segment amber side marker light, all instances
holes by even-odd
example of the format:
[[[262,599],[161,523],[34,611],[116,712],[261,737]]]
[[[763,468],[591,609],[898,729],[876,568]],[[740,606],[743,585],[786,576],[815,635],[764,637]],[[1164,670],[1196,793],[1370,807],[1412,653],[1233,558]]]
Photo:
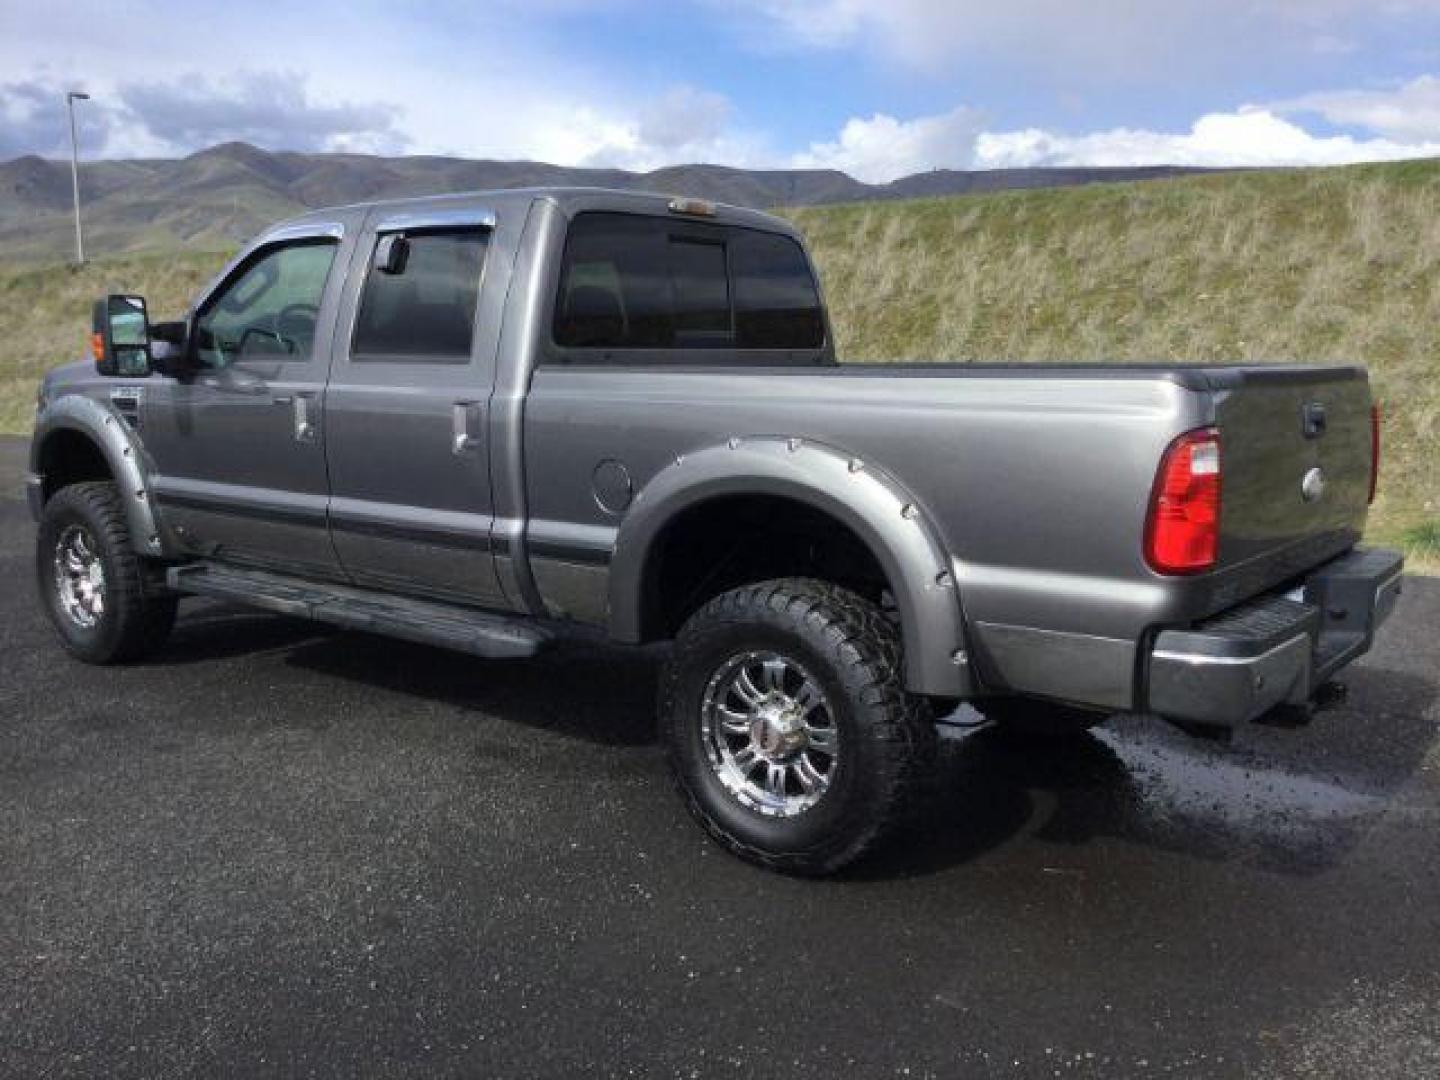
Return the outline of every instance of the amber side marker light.
[[[92,358],[97,364],[103,362],[105,357],[104,340],[104,335],[99,331],[95,331],[90,336],[90,349]]]
[[[1147,563],[1157,572],[1168,575],[1199,574],[1214,567],[1218,554],[1221,501],[1221,445],[1219,429],[1205,428],[1186,433],[1172,442],[1162,458],[1147,517],[1145,551]]]
[[[717,209],[716,204],[705,200],[690,198],[677,198],[670,201],[668,208],[671,213],[700,217],[713,218],[717,216]]]

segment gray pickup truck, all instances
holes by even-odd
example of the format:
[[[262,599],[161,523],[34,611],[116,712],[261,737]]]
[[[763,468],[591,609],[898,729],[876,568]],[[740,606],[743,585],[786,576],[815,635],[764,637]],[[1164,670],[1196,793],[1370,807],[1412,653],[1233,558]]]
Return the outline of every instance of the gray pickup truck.
[[[163,644],[183,595],[204,595],[491,657],[524,657],[583,632],[633,644],[673,640],[660,702],[662,739],[681,794],[706,830],[736,854],[791,873],[829,873],[867,851],[912,804],[936,749],[937,722],[964,701],[998,724],[1063,735],[1125,710],[1222,731],[1284,706],[1303,708],[1337,670],[1366,651],[1402,587],[1398,554],[1357,548],[1374,490],[1379,434],[1365,370],[1356,367],[837,365],[816,279],[796,230],[777,218],[688,199],[557,188],[412,200],[320,210],[271,230],[245,248],[178,322],[151,324],[142,297],[112,295],[96,304],[92,361],[52,371],[40,390],[27,494],[38,525],[37,573],[49,614],[69,652],[93,664],[133,660]]]

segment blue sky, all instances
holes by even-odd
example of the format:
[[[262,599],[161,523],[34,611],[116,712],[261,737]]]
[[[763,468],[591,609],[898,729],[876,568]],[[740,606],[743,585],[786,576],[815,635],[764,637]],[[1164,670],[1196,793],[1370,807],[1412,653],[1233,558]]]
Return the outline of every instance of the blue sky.
[[[827,167],[879,182],[930,168],[1159,163],[1222,165],[1305,164],[1440,155],[1440,0],[590,0],[406,3],[369,0],[228,4],[166,0],[6,0],[0,15],[0,158],[64,152],[61,91],[74,84],[95,95],[81,110],[87,156],[175,156],[233,138],[276,149],[449,154],[647,169],[678,162],[707,161],[750,167]]]

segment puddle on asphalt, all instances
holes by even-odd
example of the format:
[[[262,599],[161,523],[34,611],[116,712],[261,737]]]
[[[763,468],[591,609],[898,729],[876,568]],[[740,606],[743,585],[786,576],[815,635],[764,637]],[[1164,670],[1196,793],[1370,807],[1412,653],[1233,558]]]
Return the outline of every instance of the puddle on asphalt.
[[[1264,862],[1300,869],[1321,869],[1355,841],[1366,823],[1383,812],[1388,800],[1373,794],[1351,790],[1335,782],[1290,771],[1280,763],[1260,761],[1248,754],[1202,744],[1186,746],[1180,733],[1123,730],[1097,733],[1096,738],[1114,753],[1128,774],[1126,782],[1133,795],[1129,806],[1139,829],[1161,838],[1169,837],[1208,852],[1254,853]]]
[[[950,771],[946,789],[957,813],[978,798],[994,805],[1023,791],[1044,819],[1033,823],[1035,837],[1045,842],[1080,843],[1105,835],[1212,859],[1241,859],[1292,872],[1314,873],[1334,864],[1391,802],[1384,794],[1349,789],[1340,782],[1307,774],[1246,748],[1198,741],[1157,721],[1122,717],[1086,736],[1057,741],[1013,738],[992,728],[979,729],[948,742]]]

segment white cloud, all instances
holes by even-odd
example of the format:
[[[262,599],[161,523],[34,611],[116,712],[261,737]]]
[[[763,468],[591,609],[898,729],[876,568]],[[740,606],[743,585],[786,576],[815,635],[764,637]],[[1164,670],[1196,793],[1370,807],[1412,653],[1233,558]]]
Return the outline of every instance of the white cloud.
[[[589,115],[576,129],[585,145],[582,152],[572,158],[570,163],[648,171],[674,164],[710,163],[741,167],[762,167],[774,162],[775,156],[762,134],[733,126],[734,105],[723,95],[682,84],[670,88],[658,96],[628,108],[614,108],[607,116]]]
[[[1285,114],[1311,114],[1320,116],[1334,125],[1362,128],[1402,142],[1440,141],[1440,78],[1426,75],[1391,90],[1356,90],[1314,93],[1270,106],[1274,111]]]
[[[225,138],[244,138],[270,148],[392,150],[650,169],[677,163],[712,162],[745,167],[827,167],[879,182],[935,168],[1176,163],[1203,165],[1322,164],[1440,154],[1440,78],[1430,75],[1391,89],[1339,90],[1204,115],[1184,131],[1125,128],[1073,132],[995,129],[971,106],[920,116],[856,115],[833,132],[780,147],[709,88],[680,83],[654,90],[654,72],[631,77],[615,59],[524,37],[527,3],[555,12],[634,7],[639,0],[512,0],[505,20],[470,5],[449,5],[444,19],[418,20],[376,0],[327,0],[267,9],[264,60],[253,50],[208,48],[210,44],[249,40],[256,16],[244,6],[200,9],[181,0],[127,0],[125,5],[6,0],[0,21],[0,158],[35,151],[57,155],[66,149],[61,75],[82,74],[95,99],[79,108],[83,154],[112,156],[184,153]],[[733,0],[752,14],[759,8],[765,32],[814,47],[856,47],[912,62],[953,66],[976,48],[996,63],[1048,65],[1085,75],[1115,64],[1165,64],[1174,50],[1224,39],[1277,50],[1285,28],[1289,47],[1331,53],[1349,48],[1354,17],[1440,15],[1440,0],[1166,0],[1162,16],[1150,0],[788,0]],[[139,24],[166,26],[173,38],[206,42],[203,60],[191,65],[140,64],[113,44]],[[456,42],[484,41],[484,62]],[[1343,130],[1316,134],[1314,116]]]
[[[64,87],[41,79],[21,79],[0,85],[0,161],[32,153],[56,157],[68,151]],[[81,104],[76,126],[87,136],[93,133],[108,140],[111,120],[108,113],[95,117]]]
[[[196,74],[168,79],[120,83],[114,92],[119,105],[100,104],[100,109],[115,109],[116,129],[146,138],[171,153],[225,141],[270,142],[301,151],[350,151],[399,152],[409,140],[394,126],[398,109],[392,105],[319,102],[310,94],[304,77],[294,72],[244,71],[218,81]]]
[[[445,154],[469,157],[644,165],[679,160],[692,151],[718,160],[754,141],[727,134],[729,103],[717,95],[681,87],[655,99],[647,75],[631,75],[608,54],[589,56],[581,43],[566,48],[538,33],[537,7],[552,15],[592,12],[621,0],[497,0],[507,11],[484,5],[449,4],[420,16],[379,0],[319,0],[306,4],[201,5],[182,0],[127,0],[121,5],[90,0],[56,5],[52,0],[2,0],[0,18],[0,158],[33,151],[54,155],[68,150],[61,90],[77,83],[94,97],[78,111],[84,156],[130,156],[183,154],[228,138],[242,138],[272,149],[320,149]],[[186,62],[163,63],[115,48],[115,41],[129,41],[136,26],[164,26],[170,39],[192,42]],[[262,49],[226,47],[254,40],[256,25],[265,25]]]
[[[1166,164],[1214,167],[1328,165],[1440,155],[1440,142],[1398,142],[1387,139],[1357,139],[1347,135],[1317,136],[1265,109],[1246,109],[1238,112],[1209,114],[1197,120],[1187,133],[1170,133],[1122,128],[1074,136],[1033,129],[981,134],[976,145],[976,162],[980,167],[1099,166]]]
[[[1184,133],[1125,128],[1070,135],[1036,128],[1010,131],[984,130],[980,111],[962,107],[943,114],[904,120],[882,115],[848,121],[834,141],[817,143],[790,158],[790,166],[838,168],[866,182],[881,183],[936,168],[1110,167],[1165,164],[1210,167],[1252,167],[1323,165],[1440,156],[1440,137],[1418,141],[1315,134],[1268,109],[1255,107],[1202,116]]]
[[[723,135],[731,120],[733,108],[726,96],[685,85],[673,87],[640,112],[636,134],[641,143],[663,150],[713,143]]]
[[[1380,25],[1431,19],[1440,14],[1440,0],[1036,0],[766,0],[711,0],[717,7],[744,12],[734,21],[743,34],[757,14],[763,26],[746,34],[755,45],[772,48],[776,36],[800,48],[865,48],[907,67],[943,74],[968,57],[990,62],[999,56],[1018,68],[1043,69],[1047,80],[1093,82],[1172,73],[1185,66],[1212,71],[1216,65],[1246,66],[1257,56],[1272,61],[1287,54],[1322,58],[1358,48],[1353,36],[1364,36]]]
[[[863,181],[881,183],[906,175],[937,168],[965,169],[973,165],[976,143],[983,130],[983,115],[979,110],[962,106],[943,114],[902,121],[881,113],[866,119],[850,119],[834,141],[815,143],[791,160],[794,167],[839,169]]]

